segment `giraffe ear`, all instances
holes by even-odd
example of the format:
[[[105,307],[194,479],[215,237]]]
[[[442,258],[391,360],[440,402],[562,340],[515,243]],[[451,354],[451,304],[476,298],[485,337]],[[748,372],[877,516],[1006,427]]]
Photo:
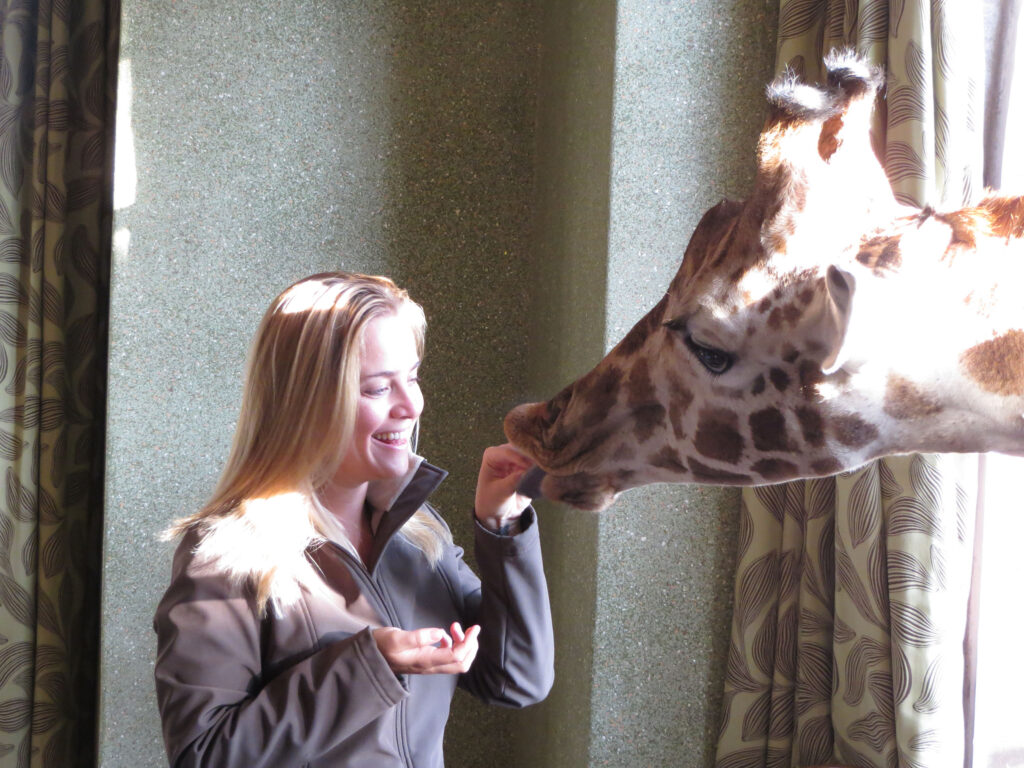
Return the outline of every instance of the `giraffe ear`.
[[[853,274],[835,265],[830,265],[825,279],[826,297],[826,312],[829,320],[827,345],[828,353],[822,364],[823,373],[829,375],[843,367],[849,361],[850,349],[849,341],[853,300],[856,282]]]

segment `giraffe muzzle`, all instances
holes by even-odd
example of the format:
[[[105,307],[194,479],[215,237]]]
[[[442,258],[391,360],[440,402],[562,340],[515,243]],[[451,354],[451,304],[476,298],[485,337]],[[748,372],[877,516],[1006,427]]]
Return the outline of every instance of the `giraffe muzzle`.
[[[533,499],[542,497],[541,484],[547,473],[538,466],[534,466],[523,475],[516,489],[517,493]]]

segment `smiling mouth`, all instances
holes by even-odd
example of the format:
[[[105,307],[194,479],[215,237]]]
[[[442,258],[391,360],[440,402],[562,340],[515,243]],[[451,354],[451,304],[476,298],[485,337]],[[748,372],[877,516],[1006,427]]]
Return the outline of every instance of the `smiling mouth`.
[[[372,438],[376,441],[387,445],[396,447],[403,446],[408,443],[409,437],[412,431],[401,431],[399,432],[383,432],[372,435]]]

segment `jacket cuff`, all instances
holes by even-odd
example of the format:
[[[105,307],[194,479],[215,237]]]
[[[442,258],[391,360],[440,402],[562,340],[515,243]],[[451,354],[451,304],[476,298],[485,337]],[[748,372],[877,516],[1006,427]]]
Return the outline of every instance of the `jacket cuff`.
[[[491,549],[498,548],[504,556],[515,556],[533,547],[540,540],[536,514],[532,506],[527,506],[520,517],[515,520],[517,530],[510,529],[505,533],[491,529],[474,516],[476,545]]]
[[[393,671],[378,647],[373,636],[371,627],[368,626],[353,636],[356,651],[364,665],[368,677],[376,691],[389,706],[396,704],[402,699],[408,696],[409,691],[404,678]]]

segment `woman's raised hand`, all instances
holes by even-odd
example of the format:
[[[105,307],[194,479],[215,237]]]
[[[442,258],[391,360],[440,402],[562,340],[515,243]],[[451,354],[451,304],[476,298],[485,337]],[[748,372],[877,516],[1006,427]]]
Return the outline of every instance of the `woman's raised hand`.
[[[524,473],[533,466],[533,462],[509,444],[489,447],[484,452],[481,462],[475,498],[475,514],[480,521],[495,529],[519,517],[531,501],[528,497],[516,492],[517,487]]]
[[[480,628],[477,624],[464,631],[457,622],[452,624],[450,635],[441,628],[426,628],[415,630],[404,630],[392,627],[373,629],[373,635],[378,648],[395,674],[458,674],[468,671],[477,653]]]

